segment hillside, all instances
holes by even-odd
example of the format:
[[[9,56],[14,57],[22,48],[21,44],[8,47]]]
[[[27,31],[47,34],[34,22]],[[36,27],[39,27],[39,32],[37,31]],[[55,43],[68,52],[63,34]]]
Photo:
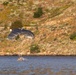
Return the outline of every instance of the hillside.
[[[11,0],[7,1],[7,0],[5,1],[0,3],[0,55],[30,55],[34,54],[39,55],[76,55],[76,0],[26,0],[28,1],[22,0],[24,1],[20,0],[19,2]],[[10,32],[10,29],[11,25],[16,21],[21,21],[23,28],[27,29],[33,32],[35,36],[36,37],[32,40],[25,38],[19,38],[19,39],[15,41],[9,40],[7,40],[7,37]]]

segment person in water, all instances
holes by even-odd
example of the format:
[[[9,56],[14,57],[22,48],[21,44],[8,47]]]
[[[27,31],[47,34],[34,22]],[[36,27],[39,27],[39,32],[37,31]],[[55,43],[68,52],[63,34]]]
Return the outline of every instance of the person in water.
[[[22,57],[22,56],[20,57],[19,57],[17,61],[24,61],[26,59]]]

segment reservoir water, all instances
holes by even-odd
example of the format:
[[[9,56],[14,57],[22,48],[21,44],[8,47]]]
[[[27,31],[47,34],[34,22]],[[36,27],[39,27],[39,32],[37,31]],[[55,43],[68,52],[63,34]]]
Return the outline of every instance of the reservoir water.
[[[0,75],[76,75],[76,56],[23,56],[25,60],[23,61],[18,61],[16,60],[20,57],[16,56],[0,56]]]

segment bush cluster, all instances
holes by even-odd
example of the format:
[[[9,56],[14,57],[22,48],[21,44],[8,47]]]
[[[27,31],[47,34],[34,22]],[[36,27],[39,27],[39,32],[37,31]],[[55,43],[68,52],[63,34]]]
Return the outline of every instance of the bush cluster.
[[[41,7],[39,7],[36,12],[35,11],[33,17],[36,18],[38,18],[42,16],[43,12]]]
[[[4,4],[2,5],[6,5],[5,6],[9,4],[10,3],[6,1],[2,3]]]
[[[21,21],[18,20],[13,23],[12,24],[10,28],[11,29],[22,28],[23,26]]]
[[[70,37],[71,40],[76,40],[76,32],[75,32],[71,34]]]
[[[37,44],[32,44],[30,47],[30,52],[33,53],[39,53],[40,52],[39,47]]]
[[[18,34],[15,39],[16,40],[18,40],[20,38]]]

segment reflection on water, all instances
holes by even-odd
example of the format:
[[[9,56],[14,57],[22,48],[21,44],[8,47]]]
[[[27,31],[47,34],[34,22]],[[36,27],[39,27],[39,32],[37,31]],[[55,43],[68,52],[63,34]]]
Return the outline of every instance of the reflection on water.
[[[76,75],[76,57],[74,56],[24,56],[25,60],[26,59],[28,60],[21,61],[17,61],[18,57],[16,56],[0,56],[0,75]]]

